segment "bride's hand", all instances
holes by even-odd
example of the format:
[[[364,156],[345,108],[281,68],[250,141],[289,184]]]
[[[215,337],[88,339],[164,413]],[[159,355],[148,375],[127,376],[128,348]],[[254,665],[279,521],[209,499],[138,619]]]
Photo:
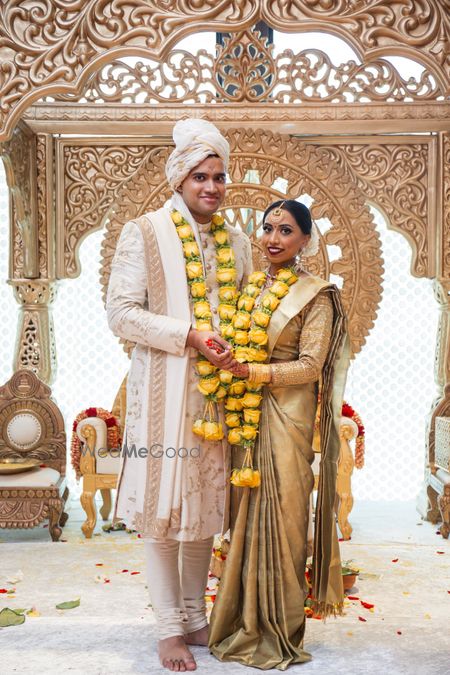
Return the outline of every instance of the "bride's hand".
[[[249,368],[247,364],[241,363],[233,359],[232,364],[227,366],[227,370],[233,373],[234,376],[244,379],[247,379],[249,375]]]

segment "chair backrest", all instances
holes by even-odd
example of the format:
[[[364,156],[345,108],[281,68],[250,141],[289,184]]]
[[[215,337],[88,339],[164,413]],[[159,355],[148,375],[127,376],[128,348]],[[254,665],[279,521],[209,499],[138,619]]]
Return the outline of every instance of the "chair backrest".
[[[63,476],[66,472],[66,436],[63,417],[57,405],[51,398],[51,389],[41,381],[31,370],[23,369],[16,372],[7,383],[0,388],[0,459],[15,457],[26,459],[37,459],[47,466],[56,469]]]

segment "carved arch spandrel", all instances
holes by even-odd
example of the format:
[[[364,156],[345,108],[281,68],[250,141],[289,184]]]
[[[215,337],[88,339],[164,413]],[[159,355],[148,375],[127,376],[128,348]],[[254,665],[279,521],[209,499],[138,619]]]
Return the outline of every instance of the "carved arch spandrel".
[[[228,206],[234,209],[249,208],[262,212],[273,199],[290,197],[294,199],[307,192],[314,200],[312,212],[314,218],[328,218],[332,225],[322,239],[319,253],[310,263],[311,272],[327,277],[331,273],[341,276],[343,280],[342,298],[349,317],[349,331],[354,355],[360,350],[374,322],[381,295],[382,263],[380,241],[362,191],[358,188],[348,168],[331,161],[322,149],[303,143],[297,139],[263,130],[252,131],[232,128],[227,135],[231,145],[230,179],[224,211]],[[163,205],[170,195],[170,189],[164,177],[166,154],[155,152],[151,164],[145,164],[123,185],[115,200],[119,206],[108,222],[102,249],[101,283],[105,295],[109,277],[111,263],[120,230],[126,221]],[[331,262],[327,259],[326,244],[339,246],[342,253],[340,258]],[[259,184],[244,182],[249,170],[259,172]],[[283,177],[287,182],[287,192],[282,192],[273,185],[277,177]],[[160,184],[155,184],[155,175],[161,176]]]
[[[19,116],[32,102],[45,95],[80,91],[89,75],[114,58],[129,55],[163,57],[180,38],[194,32],[207,30],[233,32],[243,30],[263,19],[273,26],[286,31],[323,30],[340,36],[354,47],[364,59],[375,58],[388,54],[404,55],[426,64],[442,88],[448,92],[450,77],[450,20],[441,0],[410,0],[407,5],[401,0],[337,0],[325,3],[321,0],[248,0],[244,3],[231,3],[226,0],[204,0],[200,12],[198,0],[184,0],[181,6],[177,0],[167,0],[163,9],[157,0],[59,0],[57,4],[51,0],[8,0],[0,12],[0,56],[3,62],[0,77],[0,142],[8,139]]]
[[[353,177],[366,196],[368,202],[379,208],[385,216],[389,228],[399,232],[407,239],[412,249],[411,274],[417,277],[434,277],[434,240],[437,235],[435,218],[433,220],[436,189],[433,173],[434,162],[429,142],[402,143],[400,138],[396,143],[387,141],[378,143],[373,139],[364,143],[350,143],[326,145],[322,148],[330,159],[347,165]]]

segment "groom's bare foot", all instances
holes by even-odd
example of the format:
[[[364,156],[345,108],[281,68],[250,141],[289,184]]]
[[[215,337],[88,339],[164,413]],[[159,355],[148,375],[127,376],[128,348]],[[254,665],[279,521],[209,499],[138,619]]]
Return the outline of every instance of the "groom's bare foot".
[[[161,664],[170,671],[179,672],[183,672],[196,670],[197,666],[194,658],[187,646],[184,636],[174,636],[159,641],[158,646],[158,651]]]
[[[186,644],[192,645],[207,646],[208,644],[208,626],[205,627],[187,634],[186,633],[185,638]]]

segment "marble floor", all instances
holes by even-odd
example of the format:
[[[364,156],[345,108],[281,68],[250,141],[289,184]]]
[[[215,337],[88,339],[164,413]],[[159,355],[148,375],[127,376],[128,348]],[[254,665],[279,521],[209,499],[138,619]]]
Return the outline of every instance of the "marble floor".
[[[160,667],[155,651],[156,642],[154,622],[147,592],[142,542],[136,535],[124,532],[104,533],[99,522],[92,540],[83,539],[80,529],[84,514],[74,498],[69,505],[69,519],[59,544],[51,543],[46,526],[27,531],[0,531],[0,590],[14,592],[0,593],[0,607],[33,609],[22,625],[0,629],[0,674],[30,673],[34,675],[64,673],[101,675],[168,672]],[[341,543],[342,558],[353,562],[362,572],[346,603],[345,616],[323,622],[308,618],[305,648],[314,656],[311,662],[289,668],[289,672],[303,675],[318,673],[354,675],[383,672],[427,675],[450,672],[450,542],[442,539],[435,526],[420,520],[413,502],[358,502],[350,518],[354,529],[351,541]],[[226,675],[257,671],[239,665],[218,663],[204,648],[194,648],[199,672]],[[57,604],[80,598],[80,606],[67,610],[56,609]],[[374,606],[368,609],[360,601]]]

